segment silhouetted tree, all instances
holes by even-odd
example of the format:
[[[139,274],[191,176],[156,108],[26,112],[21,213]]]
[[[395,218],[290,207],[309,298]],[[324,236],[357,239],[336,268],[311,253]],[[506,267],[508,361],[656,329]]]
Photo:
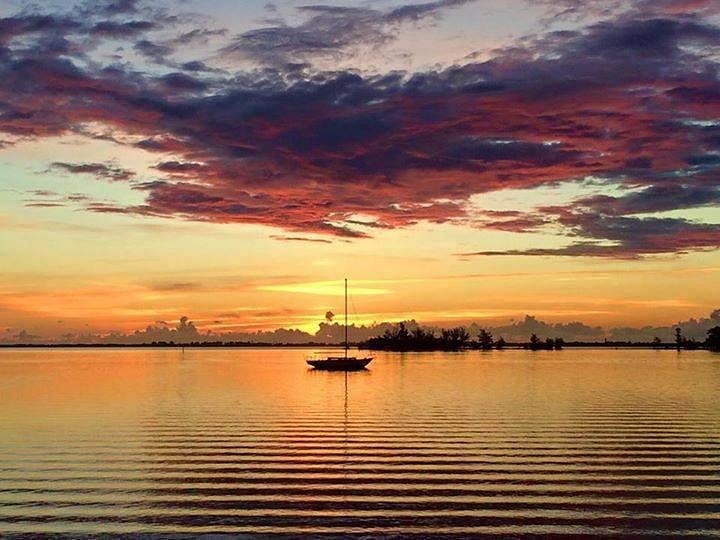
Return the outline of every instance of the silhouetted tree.
[[[714,351],[720,351],[720,326],[716,326],[707,331],[707,338],[705,343],[709,350]]]
[[[381,350],[405,351],[440,350],[458,350],[466,347],[470,337],[466,329],[460,327],[449,329],[442,329],[440,337],[435,336],[432,332],[417,328],[410,332],[404,324],[400,323],[397,327],[388,330],[381,336],[371,338],[359,344],[361,348]]]
[[[411,332],[410,339],[417,349],[432,349],[436,339],[432,332],[426,331],[419,327]]]
[[[676,340],[676,346],[677,350],[681,350],[683,343],[683,338],[681,332],[681,330],[678,326],[675,330]]]
[[[533,333],[530,338],[530,344],[529,346],[531,350],[538,350],[541,342],[537,335]]]
[[[554,342],[554,346],[555,350],[562,350],[563,348],[565,343],[563,338],[555,338]]]
[[[661,339],[659,337],[655,336],[652,342],[654,350],[655,349],[657,349],[661,347],[662,343]]]
[[[461,348],[469,341],[470,337],[466,329],[462,327],[456,327],[448,330],[444,329],[441,332],[441,338],[447,349],[456,350]]]
[[[484,329],[480,329],[478,337],[478,345],[480,349],[485,350],[492,350],[494,342],[493,338],[492,333]]]
[[[501,337],[495,342],[496,349],[500,350],[504,349],[506,345],[506,341]]]
[[[409,340],[410,334],[405,325],[402,321],[398,326],[397,333],[397,338],[401,341],[407,341]]]
[[[463,327],[459,327],[455,329],[455,334],[457,341],[458,341],[463,344],[469,341],[470,340],[470,336],[467,330]]]

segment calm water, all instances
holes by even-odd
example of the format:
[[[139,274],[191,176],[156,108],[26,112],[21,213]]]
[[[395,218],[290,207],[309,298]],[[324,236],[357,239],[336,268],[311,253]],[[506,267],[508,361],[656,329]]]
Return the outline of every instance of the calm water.
[[[304,350],[141,350],[0,350],[0,535],[11,533],[284,533],[396,535],[454,534],[467,536],[573,534],[720,535],[720,356],[705,352],[568,350],[557,353],[514,351],[488,353],[380,354],[368,372],[344,374],[307,371]]]

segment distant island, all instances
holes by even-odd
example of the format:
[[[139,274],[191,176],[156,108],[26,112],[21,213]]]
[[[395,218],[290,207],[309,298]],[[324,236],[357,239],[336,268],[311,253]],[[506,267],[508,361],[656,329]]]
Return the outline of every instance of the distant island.
[[[410,331],[404,323],[398,323],[394,328],[386,330],[384,334],[349,345],[362,349],[401,352],[446,351],[457,351],[478,350],[485,351],[511,349],[524,349],[533,351],[550,350],[558,351],[566,347],[577,348],[631,348],[693,350],[707,350],[720,352],[720,325],[710,328],[704,341],[683,337],[680,327],[676,328],[675,340],[671,342],[664,342],[658,337],[648,342],[614,341],[609,340],[597,341],[566,341],[561,337],[542,339],[535,334],[531,334],[526,342],[509,342],[500,336],[497,340],[489,330],[481,329],[474,338],[464,327],[442,329],[437,333],[417,327]],[[225,341],[192,341],[188,342],[156,341],[145,343],[38,343],[14,344],[0,343],[0,348],[124,348],[154,347],[163,348],[261,348],[265,347],[298,348],[340,347],[337,342],[316,342],[292,343]]]
[[[568,347],[593,347],[697,350],[702,349],[717,350],[718,336],[720,325],[720,309],[715,309],[708,317],[692,318],[669,326],[619,327],[607,329],[578,322],[554,323],[542,321],[530,315],[508,324],[487,326],[474,323],[446,328],[420,323],[412,319],[399,322],[384,322],[362,325],[350,324],[347,329],[349,343],[362,349],[397,351],[421,351],[500,350],[508,348],[521,348],[531,350],[558,350]],[[160,321],[143,329],[130,332],[80,333],[67,332],[54,338],[46,338],[25,329],[6,329],[0,340],[0,347],[295,347],[311,348],[340,346],[344,342],[345,326],[326,316],[326,320],[319,323],[317,332],[311,333],[305,330],[281,328],[270,330],[217,332],[199,329],[186,317],[181,317],[175,324]]]
[[[720,325],[708,330],[706,340],[702,342],[683,336],[680,328],[676,328],[674,343],[664,343],[657,337],[650,342],[612,342],[605,340],[601,342],[567,342],[561,337],[541,339],[534,332],[525,343],[508,343],[501,337],[495,339],[489,330],[481,329],[474,340],[463,326],[443,330],[438,334],[418,328],[410,331],[401,322],[395,329],[387,331],[381,336],[371,338],[359,344],[362,349],[393,351],[422,351],[501,350],[509,347],[533,350],[560,350],[567,346],[572,347],[628,347],[662,349],[693,350],[705,349],[720,352]]]

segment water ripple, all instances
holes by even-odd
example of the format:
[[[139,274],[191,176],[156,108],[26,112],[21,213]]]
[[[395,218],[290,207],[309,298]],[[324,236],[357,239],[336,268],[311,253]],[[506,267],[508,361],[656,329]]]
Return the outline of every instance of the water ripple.
[[[155,535],[168,538],[199,534],[428,537],[667,536],[720,537],[720,359],[699,351],[695,362],[679,363],[673,352],[641,351],[564,351],[546,363],[524,350],[488,355],[379,355],[371,372],[347,377],[307,372],[301,361],[304,353],[290,350],[194,351],[183,357],[176,351],[97,351],[74,357],[71,351],[34,352],[19,377],[19,352],[0,351],[0,375],[12,369],[19,386],[0,399],[0,535]]]

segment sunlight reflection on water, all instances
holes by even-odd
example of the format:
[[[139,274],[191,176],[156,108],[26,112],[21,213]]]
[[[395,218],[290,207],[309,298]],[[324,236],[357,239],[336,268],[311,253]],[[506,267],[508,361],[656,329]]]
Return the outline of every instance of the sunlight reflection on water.
[[[720,534],[720,356],[705,352],[606,350],[522,351],[406,354],[380,353],[366,372],[348,374],[309,371],[304,364],[305,349],[151,349],[9,350],[0,350],[0,533],[271,533],[439,535],[648,534]]]

